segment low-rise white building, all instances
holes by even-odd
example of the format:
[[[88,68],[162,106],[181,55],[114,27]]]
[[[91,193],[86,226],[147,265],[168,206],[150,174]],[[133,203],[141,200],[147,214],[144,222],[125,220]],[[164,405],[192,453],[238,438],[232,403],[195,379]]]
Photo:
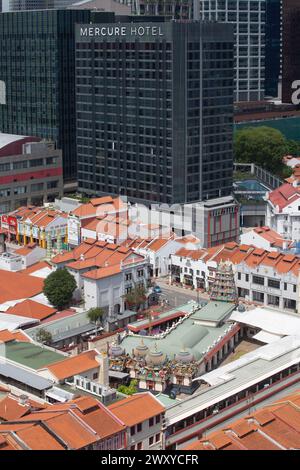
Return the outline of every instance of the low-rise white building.
[[[270,306],[274,308],[286,309],[300,313],[300,296],[299,280],[300,258],[296,255],[264,250],[248,245],[238,245],[234,243],[229,243],[209,250],[198,250],[193,252],[183,249],[179,250],[176,254],[171,256],[171,263],[170,282],[186,287],[210,291],[210,284],[214,281],[216,269],[220,262],[227,261],[232,263],[236,286],[238,291],[238,296],[246,301],[260,305]]]
[[[113,316],[121,312],[130,307],[125,300],[125,296],[136,286],[143,286],[147,291],[149,274],[148,271],[148,261],[144,258],[135,254],[131,254],[127,259],[120,263],[115,265],[102,267],[86,273],[82,275],[85,304],[86,310],[95,307],[100,307],[106,309],[109,316]]]
[[[46,257],[46,250],[42,248],[35,243],[30,243],[25,246],[15,250],[15,254],[21,257],[21,269],[25,269],[40,261],[41,260]]]
[[[22,257],[13,253],[5,252],[0,255],[0,269],[2,269],[8,271],[18,271],[22,269]]]
[[[89,239],[70,252],[68,252],[55,256],[51,261],[59,268],[65,266],[75,278],[77,285],[75,296],[78,300],[82,297],[85,301],[85,308],[102,307],[110,317],[122,312],[129,307],[126,302],[125,297],[135,286],[143,286],[147,292],[149,280],[149,263],[147,258],[136,253],[130,248],[102,241],[91,240]]]
[[[266,208],[266,225],[272,229],[284,238],[296,242],[300,241],[300,188],[288,183],[286,183],[273,191],[267,194],[266,199],[267,203]]]
[[[287,239],[283,237],[272,229],[268,227],[256,227],[243,233],[240,237],[240,243],[248,245],[254,245],[255,247],[270,251],[279,251],[277,250],[286,251],[290,251],[293,247],[293,241]]]
[[[101,219],[111,223],[111,219],[118,218],[127,219],[128,206],[120,197],[112,198],[110,195],[105,197],[95,198],[91,199],[88,203],[82,204],[71,211],[68,216],[68,242],[70,246],[78,246],[84,238],[91,238],[98,239],[97,232],[101,231]],[[107,227],[104,232],[108,232]]]

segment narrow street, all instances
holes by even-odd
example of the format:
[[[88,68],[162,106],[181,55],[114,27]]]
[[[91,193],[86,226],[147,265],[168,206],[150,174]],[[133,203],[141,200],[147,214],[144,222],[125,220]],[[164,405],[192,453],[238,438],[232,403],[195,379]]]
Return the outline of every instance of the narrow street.
[[[198,291],[187,289],[180,287],[168,284],[168,278],[163,278],[155,279],[155,284],[161,287],[162,293],[159,298],[162,300],[167,300],[170,307],[177,307],[186,303],[191,300],[194,300],[200,302],[206,301],[205,302],[209,301],[209,297],[207,294],[198,292]]]

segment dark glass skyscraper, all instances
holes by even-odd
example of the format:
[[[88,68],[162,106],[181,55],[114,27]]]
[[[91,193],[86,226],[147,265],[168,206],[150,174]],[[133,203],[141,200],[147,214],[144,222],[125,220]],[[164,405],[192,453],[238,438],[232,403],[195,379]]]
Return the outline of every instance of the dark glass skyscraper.
[[[233,52],[234,44],[233,29],[231,25],[191,21],[187,22],[157,22],[153,22],[80,25],[76,26],[76,82],[78,181],[80,191],[87,194],[125,194],[132,200],[143,202],[182,203],[197,201],[230,194],[232,187],[233,155],[232,148],[233,116]]]
[[[77,167],[76,157],[75,100],[75,39],[74,35],[75,23],[92,21],[93,17],[101,18],[108,13],[93,13],[87,10],[42,10],[40,11],[24,11],[4,13],[0,14],[0,80],[5,82],[6,94],[5,103],[0,105],[0,131],[14,134],[38,136],[55,140],[63,152],[64,176],[67,179],[75,178]]]
[[[278,91],[279,78],[281,73],[281,40],[282,42],[281,33],[281,0],[266,0],[266,13],[265,44],[265,95],[270,96],[277,97]]]
[[[283,36],[282,59],[282,101],[285,103],[292,103],[292,95],[295,90],[293,87],[293,81],[300,81],[300,50],[299,46],[300,42],[300,4],[298,0],[283,0]]]

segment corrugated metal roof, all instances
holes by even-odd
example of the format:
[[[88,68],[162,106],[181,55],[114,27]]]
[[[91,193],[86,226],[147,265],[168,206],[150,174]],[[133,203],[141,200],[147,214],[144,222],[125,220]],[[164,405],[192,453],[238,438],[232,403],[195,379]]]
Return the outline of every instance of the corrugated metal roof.
[[[35,389],[40,391],[48,389],[52,387],[53,383],[46,379],[25,369],[20,368],[10,363],[0,362],[0,375],[1,375],[7,378],[15,380],[19,382],[27,385]]]
[[[216,404],[225,399],[279,372],[292,365],[300,362],[300,336],[287,336],[275,342],[261,347],[244,355],[239,359],[201,376],[200,379],[212,386],[193,395],[193,396],[166,410],[166,418],[169,425]]]

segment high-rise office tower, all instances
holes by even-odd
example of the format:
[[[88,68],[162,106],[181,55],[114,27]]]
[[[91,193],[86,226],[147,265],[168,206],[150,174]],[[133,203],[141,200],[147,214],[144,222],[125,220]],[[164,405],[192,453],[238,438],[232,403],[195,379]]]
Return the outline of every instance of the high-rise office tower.
[[[234,38],[232,25],[217,24],[194,21],[158,22],[154,17],[151,22],[119,22],[114,24],[78,25],[76,29],[76,76],[78,181],[80,191],[87,194],[125,194],[132,200],[141,202],[180,203],[199,201],[230,194],[232,187],[233,159],[232,143],[233,123],[233,77]],[[133,16],[131,21],[138,21]]]
[[[0,131],[21,135],[30,135],[48,138],[57,142],[58,148],[62,149],[63,157],[64,175],[65,179],[71,179],[77,177],[75,113],[75,40],[74,33],[75,23],[84,22],[90,22],[94,16],[101,18],[109,18],[111,14],[86,10],[37,10],[31,11],[10,12],[0,14],[0,79],[1,83],[0,116]]]
[[[234,24],[235,28],[236,47],[235,50],[235,67],[236,71],[235,90],[235,101],[256,101],[263,100],[265,95],[265,18],[266,0],[200,0],[200,17],[206,20],[222,22],[230,22]]]
[[[141,16],[153,16],[157,15],[172,19],[199,19],[199,0],[132,0],[132,13]]]
[[[8,0],[9,10],[10,11],[18,11],[31,10],[44,9],[51,8],[52,2],[52,0]]]
[[[75,0],[6,0],[8,7],[5,11],[20,11],[29,10],[52,9],[86,9],[113,12],[113,11],[119,14],[130,14],[131,10],[131,0],[85,0],[81,1]]]
[[[281,63],[282,41],[282,0],[266,0],[266,15],[265,38],[265,96],[276,97],[280,94],[279,86],[281,79]]]
[[[283,34],[282,57],[282,101],[285,103],[291,103],[292,99],[292,95],[295,90],[293,87],[293,81],[300,81],[300,26],[300,2],[297,0],[283,0],[282,10],[283,14]]]

